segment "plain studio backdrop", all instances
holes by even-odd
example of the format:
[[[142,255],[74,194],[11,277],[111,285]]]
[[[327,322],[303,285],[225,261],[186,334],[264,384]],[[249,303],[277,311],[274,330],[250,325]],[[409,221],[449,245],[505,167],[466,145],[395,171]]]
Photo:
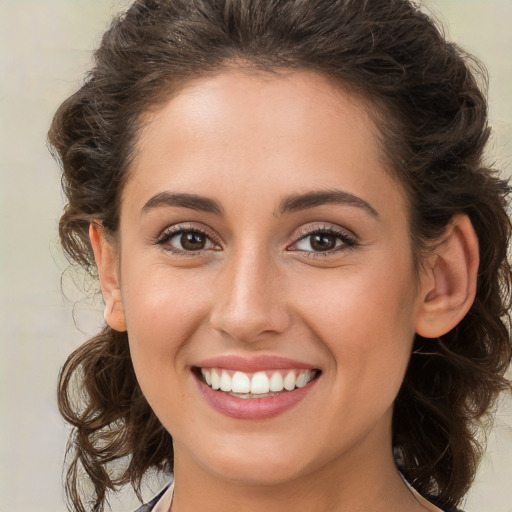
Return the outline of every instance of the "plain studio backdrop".
[[[68,429],[56,410],[56,385],[59,368],[72,350],[98,330],[102,323],[101,302],[93,286],[88,295],[78,291],[75,285],[82,286],[83,276],[69,271],[58,246],[57,226],[62,204],[59,169],[46,149],[46,133],[53,114],[60,102],[78,87],[91,61],[91,52],[98,44],[111,16],[127,5],[129,1],[93,0],[0,0],[0,372],[0,512],[56,512],[65,510],[61,481],[62,463]],[[449,37],[461,44],[486,63],[490,77],[491,121],[495,130],[490,150],[499,167],[512,172],[512,0],[431,0],[425,4],[445,26]],[[488,451],[480,467],[475,484],[464,507],[467,512],[512,512],[510,485],[512,478],[512,408],[510,400],[503,400],[495,426],[489,436]],[[114,512],[128,511],[138,504],[128,491],[122,498],[110,500]],[[162,484],[154,480],[145,491],[146,498]]]

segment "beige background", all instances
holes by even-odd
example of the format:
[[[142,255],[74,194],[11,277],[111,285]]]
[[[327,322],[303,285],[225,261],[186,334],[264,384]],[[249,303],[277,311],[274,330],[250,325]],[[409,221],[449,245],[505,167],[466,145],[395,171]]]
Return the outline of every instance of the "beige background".
[[[64,510],[61,487],[61,467],[67,430],[56,409],[55,391],[58,369],[70,351],[97,329],[102,319],[93,300],[82,301],[84,294],[76,291],[73,280],[81,286],[81,278],[65,272],[62,286],[68,298],[62,296],[60,279],[66,265],[58,248],[56,231],[61,204],[58,169],[46,150],[45,136],[52,114],[62,100],[77,87],[111,15],[128,1],[94,0],[0,0],[0,394],[0,512],[54,512]],[[491,151],[502,167],[512,170],[512,0],[432,0],[427,3],[447,27],[448,33],[487,63],[491,80],[490,96],[492,121],[496,131]],[[512,512],[510,484],[512,476],[512,406],[504,401],[495,428],[489,438],[489,450],[465,506],[467,512]],[[112,500],[113,512],[129,511],[136,503],[125,496],[124,501]],[[72,317],[73,309],[79,329],[75,326]]]

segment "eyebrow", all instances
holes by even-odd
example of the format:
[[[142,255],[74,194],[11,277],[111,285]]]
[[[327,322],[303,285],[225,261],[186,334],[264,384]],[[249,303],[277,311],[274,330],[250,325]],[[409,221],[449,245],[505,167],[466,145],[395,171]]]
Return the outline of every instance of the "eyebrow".
[[[328,190],[326,191],[314,191],[299,195],[293,195],[286,198],[281,202],[278,210],[279,214],[290,212],[294,212],[327,204],[340,204],[358,207],[366,211],[374,217],[378,218],[379,214],[368,202],[359,197],[347,192],[339,190]]]
[[[316,207],[328,204],[340,204],[353,206],[361,208],[369,213],[374,217],[379,217],[378,212],[366,201],[359,197],[347,192],[339,190],[329,190],[327,191],[314,191],[303,194],[292,195],[284,199],[280,204],[278,211],[279,215]],[[224,210],[218,202],[210,198],[194,194],[182,193],[161,192],[149,199],[142,208],[142,213],[146,213],[149,210],[163,206],[180,207],[213,214],[224,215]]]
[[[213,213],[219,215],[223,215],[224,211],[222,207],[219,203],[212,199],[193,194],[183,193],[179,193],[161,192],[149,199],[142,208],[142,213],[145,213],[149,210],[164,206],[178,207],[190,209],[208,213]]]

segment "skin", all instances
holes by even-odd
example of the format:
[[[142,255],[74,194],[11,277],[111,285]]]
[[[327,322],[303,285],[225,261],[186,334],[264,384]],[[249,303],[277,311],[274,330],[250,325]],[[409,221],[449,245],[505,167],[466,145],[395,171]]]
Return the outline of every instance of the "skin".
[[[455,326],[472,303],[478,256],[476,238],[467,217],[454,218],[438,251],[425,260],[425,270],[418,276],[413,264],[405,196],[385,165],[377,140],[377,132],[362,102],[313,73],[248,74],[232,69],[192,84],[158,110],[147,115],[122,200],[118,242],[110,245],[96,223],[91,226],[91,239],[96,256],[106,305],[106,321],[115,329],[128,331],[135,372],[146,398],[174,441],[176,484],[173,511],[388,511],[437,510],[413,495],[396,471],[391,448],[392,406],[406,371],[414,335],[437,336]],[[242,420],[224,416],[203,399],[191,369],[201,360],[219,355],[278,356],[312,364],[322,372],[303,401],[281,414],[265,420]],[[285,199],[315,191],[348,193],[340,200],[282,211]],[[153,199],[161,194],[194,194],[215,202],[219,211],[203,211],[192,205],[175,205]],[[199,230],[207,236],[204,249],[187,252],[178,236],[162,238],[169,229]],[[333,230],[331,251],[314,251],[308,230]]]

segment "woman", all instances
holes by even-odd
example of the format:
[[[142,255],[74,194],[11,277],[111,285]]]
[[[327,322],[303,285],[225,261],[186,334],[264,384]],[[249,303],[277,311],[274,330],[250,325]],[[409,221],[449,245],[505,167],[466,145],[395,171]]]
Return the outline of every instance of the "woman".
[[[481,162],[488,134],[485,99],[476,82],[478,67],[441,35],[430,19],[407,0],[292,0],[138,0],[106,32],[87,82],[59,108],[50,130],[50,141],[63,165],[63,184],[68,203],[60,223],[61,242],[71,259],[99,277],[105,305],[106,328],[71,355],[61,373],[59,392],[61,412],[74,427],[66,489],[75,510],[102,510],[107,491],[129,482],[137,489],[148,469],[173,473],[175,483],[140,510],[395,511],[455,510],[471,484],[481,451],[475,427],[486,418],[500,391],[509,388],[504,375],[512,357],[508,325],[510,269],[506,254],[511,225],[506,214],[507,184]],[[79,493],[82,471],[95,487],[93,497]],[[126,456],[129,463],[121,468],[113,463]]]

